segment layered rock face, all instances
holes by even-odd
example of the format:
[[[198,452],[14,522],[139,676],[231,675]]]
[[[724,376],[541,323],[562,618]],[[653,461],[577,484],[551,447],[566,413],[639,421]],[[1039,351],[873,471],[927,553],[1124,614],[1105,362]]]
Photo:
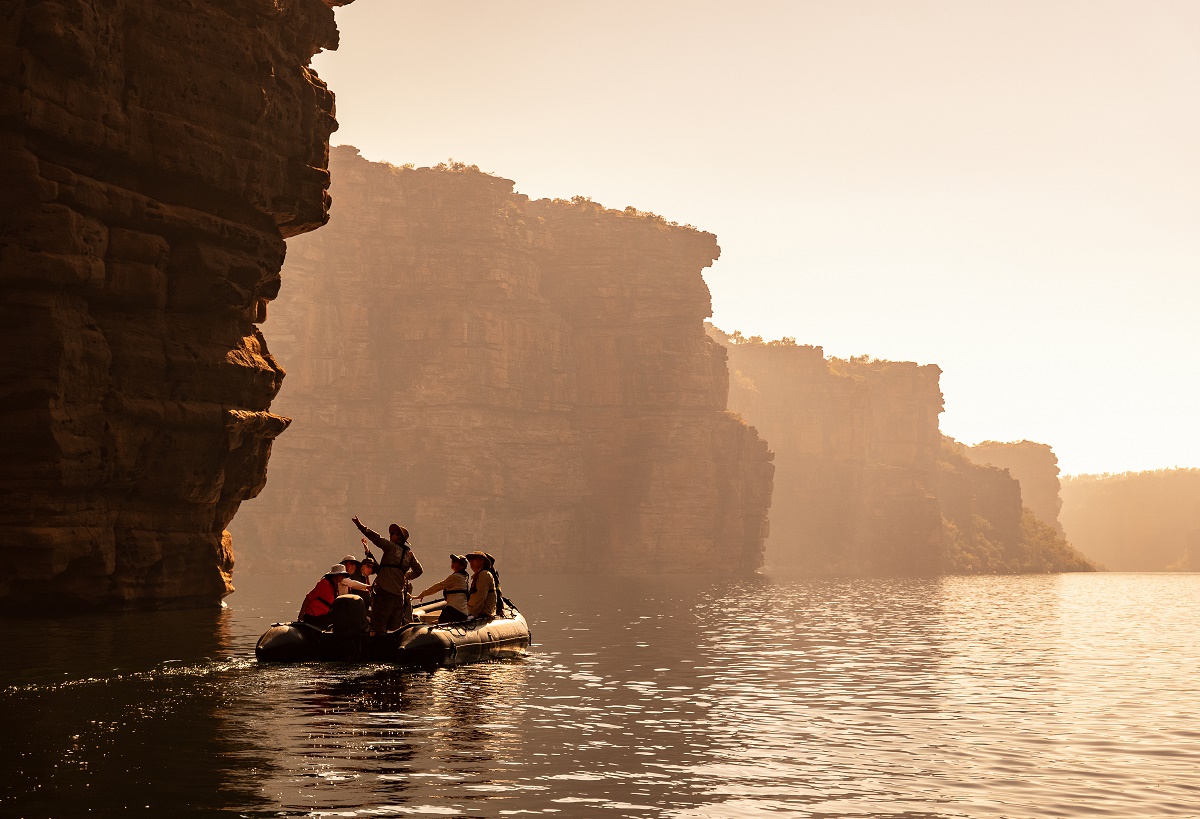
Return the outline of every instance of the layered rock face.
[[[364,160],[350,147],[332,153],[335,207],[328,228],[290,243],[284,294],[271,310],[272,345],[291,373],[278,405],[296,421],[276,448],[268,489],[236,522],[248,560],[311,570],[360,547],[348,519],[354,513],[379,530],[394,520],[410,527],[418,554],[439,571],[449,551],[485,547],[510,567],[725,571],[759,566],[771,491],[770,452],[754,431],[725,411],[728,380],[724,351],[703,334],[711,300],[700,273],[719,253],[713,236],[638,213],[610,211],[586,200],[533,202],[513,192],[513,183],[467,168],[403,169]]]
[[[1091,567],[1051,527],[1042,524],[1023,507],[1023,487],[1008,470],[971,462],[964,447],[939,433],[938,417],[943,408],[937,366],[869,359],[826,359],[821,348],[728,335],[710,326],[710,335],[728,348],[732,373],[730,407],[763,432],[776,452],[775,496],[768,552],[769,563],[821,574],[906,574],[1085,570]]]
[[[272,441],[288,423],[267,410],[284,377],[256,326],[279,289],[285,237],[313,229],[327,219],[327,137],[335,127],[332,96],[308,66],[314,52],[337,45],[331,0],[108,0],[5,0],[0,9],[0,265],[4,399],[0,433],[0,557],[9,568],[0,582],[0,600],[10,606],[217,601],[230,590],[231,546],[226,527],[241,502],[261,489]]]
[[[985,441],[965,448],[963,454],[976,464],[992,466],[1007,470],[1019,481],[1024,504],[1040,519],[1061,535],[1065,533],[1059,519],[1062,503],[1058,462],[1051,446],[1030,441],[1008,442]]]
[[[941,557],[942,521],[935,488],[941,440],[937,418],[943,407],[937,366],[862,360],[826,360],[822,348],[778,343],[742,343],[710,326],[710,334],[728,348],[732,382],[729,406],[762,432],[776,453],[775,491],[768,558],[771,565],[791,565],[816,573],[863,574],[930,573],[938,570]]]

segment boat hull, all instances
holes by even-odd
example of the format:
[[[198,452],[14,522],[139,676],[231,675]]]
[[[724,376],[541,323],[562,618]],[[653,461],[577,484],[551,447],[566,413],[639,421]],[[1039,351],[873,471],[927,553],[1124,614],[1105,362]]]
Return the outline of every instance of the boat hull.
[[[325,632],[303,622],[276,623],[259,638],[254,652],[260,662],[284,663],[329,661],[393,663],[408,666],[451,666],[484,661],[510,659],[525,655],[531,642],[530,630],[524,616],[510,603],[505,617],[476,619],[453,623],[414,623],[386,634],[348,633],[347,629],[338,629],[341,619],[335,616],[335,626]],[[355,604],[339,597],[337,603],[347,608]]]

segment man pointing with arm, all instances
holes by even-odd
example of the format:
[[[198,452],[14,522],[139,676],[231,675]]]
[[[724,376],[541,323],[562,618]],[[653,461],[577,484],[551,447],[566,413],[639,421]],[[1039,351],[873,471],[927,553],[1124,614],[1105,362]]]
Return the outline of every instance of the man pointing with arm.
[[[408,544],[408,530],[394,523],[389,526],[389,538],[385,539],[376,532],[364,526],[356,515],[351,520],[364,536],[384,553],[379,563],[373,590],[373,604],[371,614],[371,628],[378,635],[400,627],[412,621],[412,608],[409,581],[420,576],[424,571]]]

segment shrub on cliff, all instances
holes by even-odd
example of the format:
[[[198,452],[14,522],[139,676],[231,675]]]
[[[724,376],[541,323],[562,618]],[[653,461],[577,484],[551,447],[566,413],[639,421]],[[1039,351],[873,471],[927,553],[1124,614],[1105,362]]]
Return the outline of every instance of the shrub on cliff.
[[[994,543],[988,536],[991,527],[987,520],[974,515],[970,532],[964,532],[950,520],[943,518],[943,571],[952,574],[1016,574],[1096,571],[1097,567],[1090,562],[1051,527],[1043,522],[1028,508],[1023,508],[1020,529],[1021,538],[1016,554],[1008,554],[1001,544]]]
[[[1029,508],[1025,507],[1022,512],[1021,529],[1021,546],[1022,552],[1019,564],[1015,570],[1022,573],[1082,572],[1096,571],[1097,567],[1073,547],[1056,530],[1039,519]]]

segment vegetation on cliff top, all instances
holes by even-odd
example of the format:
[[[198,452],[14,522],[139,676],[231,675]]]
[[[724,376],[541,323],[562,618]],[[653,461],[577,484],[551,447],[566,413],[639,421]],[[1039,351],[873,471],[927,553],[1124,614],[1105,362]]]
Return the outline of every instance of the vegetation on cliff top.
[[[1086,553],[1114,570],[1127,571],[1200,571],[1200,469],[1176,468],[1114,474],[1086,474],[1063,477],[1062,482],[1063,505],[1060,518],[1071,539]]]

